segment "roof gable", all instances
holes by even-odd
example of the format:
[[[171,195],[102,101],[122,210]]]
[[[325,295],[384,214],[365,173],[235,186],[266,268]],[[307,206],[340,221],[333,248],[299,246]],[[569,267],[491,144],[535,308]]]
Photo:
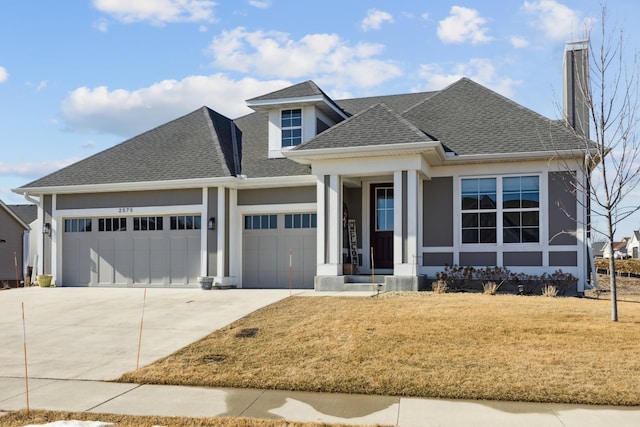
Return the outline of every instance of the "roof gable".
[[[293,85],[270,93],[249,99],[247,102],[256,101],[262,101],[283,99],[292,98],[298,98],[321,95],[326,96],[324,93],[313,81],[309,80],[304,82]]]
[[[471,155],[557,151],[583,149],[585,145],[573,132],[562,123],[548,119],[466,78],[462,79],[405,111],[402,115],[421,129],[437,138],[442,144],[459,155]]]

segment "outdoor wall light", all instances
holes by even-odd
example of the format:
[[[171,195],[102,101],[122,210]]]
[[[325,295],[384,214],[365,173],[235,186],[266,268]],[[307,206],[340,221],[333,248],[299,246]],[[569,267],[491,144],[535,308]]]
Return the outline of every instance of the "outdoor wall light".
[[[215,230],[215,219],[214,217],[210,217],[208,221],[208,230]]]
[[[51,224],[47,222],[48,223],[44,223],[42,231],[43,234],[47,235],[51,235]]]

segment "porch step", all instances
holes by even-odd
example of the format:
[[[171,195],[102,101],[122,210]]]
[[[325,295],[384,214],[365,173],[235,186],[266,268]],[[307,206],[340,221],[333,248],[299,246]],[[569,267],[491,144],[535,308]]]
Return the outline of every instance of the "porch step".
[[[386,275],[375,275],[372,282],[372,275],[345,275],[344,280],[345,284],[366,284],[370,285],[375,284],[380,284],[378,283],[384,284],[385,282]]]

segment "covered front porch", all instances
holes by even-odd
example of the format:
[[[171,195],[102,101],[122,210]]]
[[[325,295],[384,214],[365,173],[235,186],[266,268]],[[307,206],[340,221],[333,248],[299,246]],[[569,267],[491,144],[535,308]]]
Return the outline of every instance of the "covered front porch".
[[[314,280],[314,288],[318,291],[370,290],[392,291],[397,290],[420,290],[426,288],[426,277],[420,274],[419,252],[421,231],[422,181],[428,178],[428,168],[421,155],[398,158],[366,159],[368,175],[357,175],[353,173],[335,173],[317,174],[317,274]],[[379,161],[380,167],[375,175],[371,172]],[[388,168],[397,162],[398,169],[389,171]],[[359,162],[351,160],[351,170]],[[408,168],[412,164],[416,167]]]

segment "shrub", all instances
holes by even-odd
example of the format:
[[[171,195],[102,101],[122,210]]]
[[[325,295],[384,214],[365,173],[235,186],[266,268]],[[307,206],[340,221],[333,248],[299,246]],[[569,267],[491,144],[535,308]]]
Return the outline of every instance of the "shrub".
[[[447,293],[448,287],[447,282],[444,280],[437,280],[433,282],[432,283],[432,291],[437,294]]]
[[[548,297],[556,297],[558,293],[558,289],[553,285],[547,284],[543,286],[542,291],[542,295]]]
[[[499,284],[493,281],[488,281],[490,282],[483,282],[483,288],[484,294],[491,295],[495,295],[497,292],[499,288],[502,283]]]

